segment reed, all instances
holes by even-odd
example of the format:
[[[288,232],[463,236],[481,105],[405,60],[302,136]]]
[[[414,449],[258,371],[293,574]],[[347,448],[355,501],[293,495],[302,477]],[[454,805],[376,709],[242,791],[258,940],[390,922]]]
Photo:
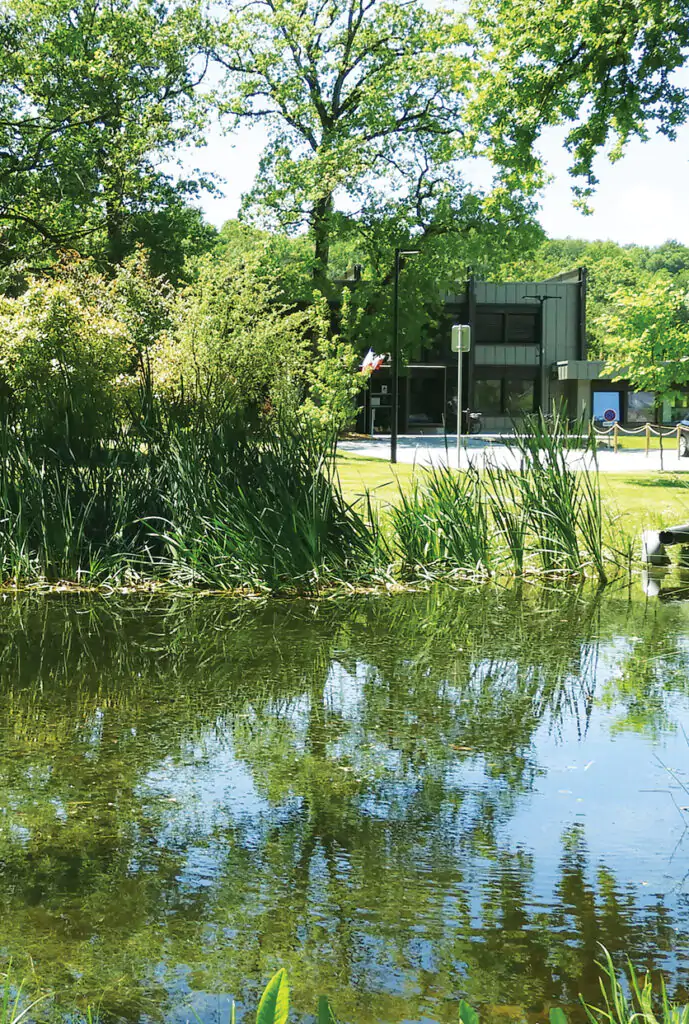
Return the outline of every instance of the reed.
[[[145,393],[127,426],[99,444],[73,451],[66,436],[53,447],[11,422],[0,423],[0,579],[5,584],[70,581],[88,585],[147,582],[224,589],[309,592],[330,585],[499,576],[595,576],[604,583],[616,556],[605,544],[606,526],[596,468],[578,473],[568,462],[567,424],[563,419],[534,418],[516,441],[520,468],[510,471],[490,466],[461,473],[438,466],[422,476],[381,516],[369,497],[354,505],[345,500],[336,473],[336,438],[303,422],[274,419],[251,426],[223,414],[212,418],[200,406],[194,413],[162,406]],[[595,462],[595,448],[586,453]]]
[[[430,469],[422,484],[415,482],[409,494],[400,487],[398,504],[392,506],[390,514],[394,538],[394,548],[406,575],[437,573],[465,573],[474,576],[489,576],[495,547],[486,494],[480,473],[471,467],[466,473],[458,474],[444,467]]]
[[[446,467],[430,469],[421,480],[416,479],[408,493],[400,486],[399,499],[390,512],[397,556],[405,575],[469,575],[475,577],[499,575],[581,576],[593,572],[601,582],[606,582],[610,556],[605,547],[605,519],[592,440],[582,454],[594,464],[585,473],[570,466],[567,420],[556,414],[551,421],[542,416],[531,418],[515,441],[520,467],[508,470],[491,464],[481,471],[473,467],[460,474]]]

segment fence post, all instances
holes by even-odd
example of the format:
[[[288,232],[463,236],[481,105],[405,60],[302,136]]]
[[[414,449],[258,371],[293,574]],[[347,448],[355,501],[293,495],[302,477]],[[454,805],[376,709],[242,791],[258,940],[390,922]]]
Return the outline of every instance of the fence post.
[[[613,426],[613,442],[614,452],[617,453],[619,446],[619,426],[617,420],[616,420]]]
[[[677,455],[679,459],[681,456],[681,429],[678,423],[676,428],[677,446]]]
[[[646,439],[645,446],[645,453],[647,457],[649,455],[650,447],[651,428],[650,423],[647,422],[645,426]]]

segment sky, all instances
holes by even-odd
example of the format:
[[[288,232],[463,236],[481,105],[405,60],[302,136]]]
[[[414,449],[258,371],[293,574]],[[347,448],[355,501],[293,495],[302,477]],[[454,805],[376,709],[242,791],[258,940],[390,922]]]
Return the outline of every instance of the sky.
[[[541,149],[553,178],[543,195],[541,206],[541,223],[550,237],[612,240],[622,244],[658,245],[671,238],[689,246],[689,129],[689,124],[679,131],[675,142],[657,134],[644,143],[634,140],[620,161],[611,165],[604,156],[597,161],[596,172],[600,182],[592,202],[595,211],[588,217],[573,208],[571,186],[567,174],[569,157],[562,145],[564,131],[549,129],[542,139]],[[249,125],[232,136],[225,136],[217,126],[210,128],[207,146],[183,157],[185,169],[196,167],[225,179],[221,186],[224,196],[205,196],[201,204],[208,220],[218,226],[237,214],[242,194],[251,187],[266,138],[260,126]],[[474,178],[479,184],[484,176],[478,168]]]

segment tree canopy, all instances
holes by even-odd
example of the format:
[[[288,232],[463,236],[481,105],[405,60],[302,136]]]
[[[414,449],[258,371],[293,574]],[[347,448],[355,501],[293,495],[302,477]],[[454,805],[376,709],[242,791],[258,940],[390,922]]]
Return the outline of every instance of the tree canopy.
[[[472,153],[475,135],[467,121],[474,66],[470,51],[470,30],[466,17],[438,8],[430,9],[418,0],[403,4],[380,0],[263,0],[255,4],[231,7],[219,25],[216,56],[226,71],[224,109],[234,123],[242,119],[266,122],[270,135],[255,184],[245,201],[246,212],[291,230],[307,225],[313,238],[315,278],[326,278],[338,208],[364,223],[378,223],[381,207],[394,213],[398,241],[411,231],[432,234],[449,231],[461,223],[460,208],[468,193],[457,162]],[[525,177],[512,192],[528,194],[533,183]]]
[[[4,45],[0,50],[0,257],[5,262],[20,258],[42,267],[56,250],[70,248],[119,264],[141,233],[153,233],[165,217],[169,228],[181,217],[187,198],[197,196],[203,181],[176,179],[162,164],[174,157],[177,146],[203,138],[203,102],[197,89],[207,66],[203,16],[197,0],[167,3],[156,0],[15,0],[3,10],[1,28]]]
[[[472,8],[477,27],[477,51],[481,66],[481,86],[475,95],[493,158],[533,172],[538,160],[534,147],[545,125],[567,124],[566,144],[572,155],[571,173],[580,180],[574,189],[584,202],[595,188],[594,158],[607,148],[615,159],[631,137],[647,138],[651,124],[671,138],[689,114],[689,87],[675,74],[689,58],[689,5],[686,0],[620,0],[475,0]]]

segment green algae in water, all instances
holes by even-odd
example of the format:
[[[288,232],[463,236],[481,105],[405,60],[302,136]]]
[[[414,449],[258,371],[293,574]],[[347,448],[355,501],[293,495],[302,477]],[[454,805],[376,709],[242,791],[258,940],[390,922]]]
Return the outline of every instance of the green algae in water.
[[[97,1004],[108,1019],[228,1020],[230,998],[252,1013],[266,979],[281,965],[288,969],[296,1016],[311,1014],[320,992],[327,992],[340,1019],[358,1021],[418,1019],[455,1020],[460,997],[481,1008],[483,1020],[544,1016],[553,1002],[571,1007],[580,991],[593,1000],[598,990],[598,942],[644,966],[663,968],[681,998],[689,960],[682,818],[658,759],[688,773],[689,681],[688,606],[522,589],[354,597],[346,601],[251,603],[214,599],[94,601],[75,597],[21,598],[0,605],[0,949],[38,990],[54,990],[56,1010]]]

